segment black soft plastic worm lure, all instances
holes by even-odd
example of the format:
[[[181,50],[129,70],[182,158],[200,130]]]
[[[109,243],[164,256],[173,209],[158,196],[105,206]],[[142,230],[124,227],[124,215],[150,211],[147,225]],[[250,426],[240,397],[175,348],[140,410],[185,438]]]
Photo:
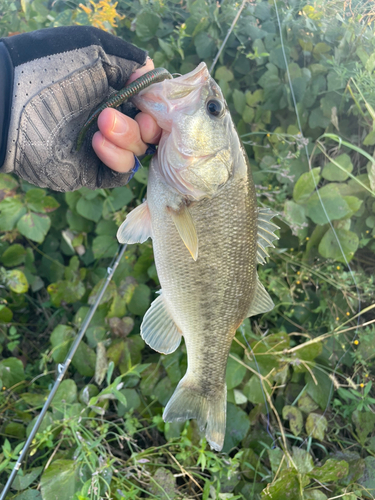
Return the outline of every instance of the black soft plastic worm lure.
[[[79,152],[85,138],[87,132],[91,126],[97,119],[100,113],[106,108],[116,108],[125,102],[130,98],[149,86],[154,83],[160,82],[166,79],[171,79],[172,75],[164,68],[155,68],[140,77],[102,103],[101,105],[88,119],[81,130],[78,136],[76,148]]]

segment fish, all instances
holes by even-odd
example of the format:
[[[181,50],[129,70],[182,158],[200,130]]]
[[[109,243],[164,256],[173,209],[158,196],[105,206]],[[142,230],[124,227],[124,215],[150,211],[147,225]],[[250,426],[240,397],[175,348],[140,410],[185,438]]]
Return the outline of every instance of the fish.
[[[137,108],[153,117],[162,129],[161,139],[150,165],[146,200],[128,214],[116,234],[121,243],[141,243],[152,237],[155,263],[161,286],[160,292],[144,316],[140,331],[143,340],[154,350],[167,355],[175,351],[184,337],[188,361],[187,370],[164,409],[163,418],[165,422],[182,421],[195,418],[212,449],[221,452],[225,438],[227,398],[226,377],[226,365],[233,337],[245,318],[272,310],[274,303],[257,276],[257,264],[263,264],[268,254],[266,249],[277,238],[274,232],[279,227],[270,220],[275,214],[266,208],[259,208],[249,161],[220,88],[210,74],[204,62],[191,72],[173,79],[153,84],[131,99]]]

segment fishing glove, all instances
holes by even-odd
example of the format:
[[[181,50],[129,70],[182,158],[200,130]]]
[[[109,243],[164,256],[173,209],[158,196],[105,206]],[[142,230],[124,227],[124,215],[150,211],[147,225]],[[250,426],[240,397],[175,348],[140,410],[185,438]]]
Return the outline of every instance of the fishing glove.
[[[134,71],[145,64],[147,53],[128,43],[97,28],[82,26],[46,29],[0,39],[0,172],[11,172],[39,187],[47,187],[57,191],[72,191],[83,186],[93,189],[119,186],[128,182],[135,170],[124,174],[115,172],[103,164],[96,155],[91,145],[92,135],[98,127],[94,126],[89,132],[80,151],[76,152],[76,142],[78,134],[88,117],[111,93],[124,87],[126,82]]]

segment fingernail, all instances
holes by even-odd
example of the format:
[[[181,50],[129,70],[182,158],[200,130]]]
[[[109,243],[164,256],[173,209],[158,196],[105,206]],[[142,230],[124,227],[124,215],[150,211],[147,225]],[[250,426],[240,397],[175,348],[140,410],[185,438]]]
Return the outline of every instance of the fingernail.
[[[122,116],[121,114],[116,114],[114,120],[113,126],[111,132],[117,134],[124,134],[128,132],[128,125],[126,121]]]
[[[107,140],[103,137],[103,139],[101,145],[104,148],[112,150],[118,149],[116,145],[111,142]]]

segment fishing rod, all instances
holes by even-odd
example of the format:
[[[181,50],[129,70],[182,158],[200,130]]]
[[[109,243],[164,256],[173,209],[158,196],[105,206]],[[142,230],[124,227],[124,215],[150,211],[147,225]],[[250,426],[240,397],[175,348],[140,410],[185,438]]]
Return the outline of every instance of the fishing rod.
[[[52,401],[65,375],[81,341],[87,329],[116,270],[127,247],[126,243],[125,245],[120,245],[117,252],[117,256],[111,266],[107,268],[107,276],[94,303],[91,307],[73,344],[64,362],[57,367],[58,375],[53,387],[36,421],[15,465],[1,494],[0,500],[5,500],[7,494],[23,462],[35,436]]]
[[[7,494],[19,470],[31,444],[55,395],[65,375],[77,349],[108,286],[115,272],[126,249],[127,244],[119,246],[113,265],[107,268],[107,277],[94,303],[89,311],[77,336],[64,362],[58,365],[58,375],[54,385],[24,446],[3,490],[1,493],[0,500],[5,500]],[[142,90],[152,84],[172,77],[168,71],[163,68],[156,68],[146,73],[118,92],[105,101],[89,118],[79,133],[77,144],[77,149],[79,149],[83,141],[88,130],[97,118],[102,110],[107,107],[117,107]]]

